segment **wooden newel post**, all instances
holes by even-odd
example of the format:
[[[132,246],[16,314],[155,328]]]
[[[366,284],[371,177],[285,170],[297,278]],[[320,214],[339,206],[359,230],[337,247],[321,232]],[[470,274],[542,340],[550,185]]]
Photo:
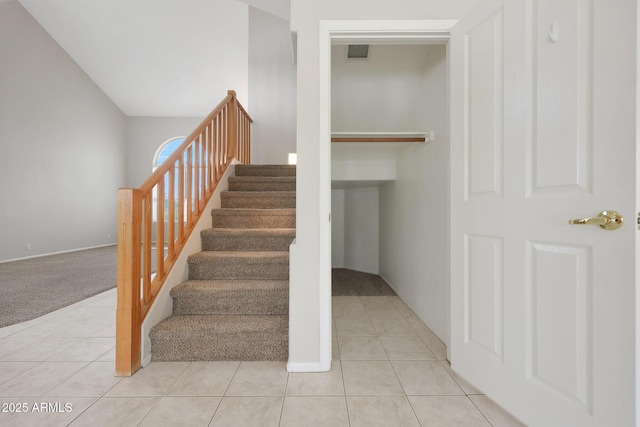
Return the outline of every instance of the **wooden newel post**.
[[[237,119],[236,94],[234,90],[229,90],[227,94],[232,96],[232,98],[229,102],[228,107],[229,109],[227,117],[228,122],[227,126],[228,134],[227,132],[228,140],[229,154],[229,158],[235,158],[237,154]]]
[[[140,283],[141,235],[142,210],[141,203],[141,191],[136,189],[118,189],[118,210],[117,214],[118,228],[118,258],[116,330],[116,376],[130,376],[141,367],[141,336]]]

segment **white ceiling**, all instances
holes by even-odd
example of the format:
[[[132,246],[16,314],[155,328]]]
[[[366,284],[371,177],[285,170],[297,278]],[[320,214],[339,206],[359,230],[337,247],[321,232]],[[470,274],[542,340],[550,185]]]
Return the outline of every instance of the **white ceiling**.
[[[228,89],[235,89],[242,103],[247,103],[248,71],[248,4],[278,16],[288,16],[288,0],[33,0],[18,0],[23,6],[127,116],[203,117],[225,96]]]

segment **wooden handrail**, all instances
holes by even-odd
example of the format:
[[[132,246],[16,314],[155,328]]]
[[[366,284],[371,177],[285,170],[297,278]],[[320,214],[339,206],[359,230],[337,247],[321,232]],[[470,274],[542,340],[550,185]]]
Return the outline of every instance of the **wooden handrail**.
[[[118,278],[116,324],[116,376],[130,376],[141,367],[141,327],[143,321],[226,169],[234,158],[243,163],[250,163],[250,128],[252,120],[236,98],[235,91],[230,91],[222,101],[185,140],[150,176],[139,189],[118,189]],[[155,230],[155,257],[153,242]],[[155,261],[155,273],[152,267]]]

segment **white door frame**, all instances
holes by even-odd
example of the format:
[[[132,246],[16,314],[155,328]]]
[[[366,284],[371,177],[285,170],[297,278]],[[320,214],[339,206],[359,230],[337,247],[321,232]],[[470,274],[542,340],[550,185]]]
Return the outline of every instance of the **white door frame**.
[[[331,44],[447,44],[451,29],[458,20],[321,20],[319,24],[319,151],[319,180],[320,212],[331,212]],[[320,346],[321,365],[330,365],[332,354],[331,301],[331,223],[326,221],[320,221],[319,300]]]

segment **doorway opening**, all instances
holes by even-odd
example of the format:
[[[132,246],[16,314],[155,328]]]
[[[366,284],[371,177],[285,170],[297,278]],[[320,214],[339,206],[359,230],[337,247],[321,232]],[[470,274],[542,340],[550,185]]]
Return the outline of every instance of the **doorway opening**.
[[[327,38],[321,38],[320,81],[321,106],[320,113],[320,141],[330,141],[333,132],[379,132],[384,134],[413,131],[430,134],[435,128],[437,137],[429,143],[399,145],[392,147],[387,143],[353,146],[321,143],[321,160],[326,168],[321,190],[322,195],[332,212],[332,222],[343,220],[344,234],[347,230],[345,220],[347,215],[357,218],[359,213],[349,212],[344,199],[364,197],[367,202],[355,204],[356,210],[378,216],[376,232],[356,231],[355,241],[368,239],[369,262],[360,265],[373,266],[411,306],[427,324],[435,322],[426,313],[437,313],[440,338],[447,343],[449,334],[448,231],[448,155],[448,75],[447,42],[453,21],[378,23],[355,21],[347,22],[322,22],[321,30],[326,32]],[[396,55],[403,50],[428,49],[439,52],[441,58],[428,65],[438,72],[426,73],[424,62],[418,80],[402,79],[402,71],[395,75],[382,69],[370,76],[360,74],[355,87],[362,91],[362,96],[350,97],[361,106],[346,105],[345,110],[371,113],[349,118],[336,105],[335,99],[346,93],[350,82],[342,75],[336,74],[335,61],[348,44],[371,44],[369,60],[350,62],[349,67],[363,67],[371,63],[378,50]],[[346,243],[336,257],[336,229],[327,228],[326,251],[325,267],[330,268],[340,256],[348,258]],[[438,270],[437,284],[425,283],[424,266],[431,262]],[[437,107],[443,115],[435,120],[439,124],[428,123],[429,113],[422,113],[425,108],[434,107],[434,97],[440,97]],[[376,78],[399,84],[387,97],[380,84],[372,83]],[[376,97],[381,99],[392,112],[407,108],[411,112],[398,115],[401,119],[385,113]],[[330,307],[331,277],[330,273],[326,277],[326,289],[322,291],[326,307]],[[336,184],[336,175],[347,173],[349,182]],[[365,177],[348,175],[355,171],[370,175]],[[425,289],[438,297],[429,299],[424,293]],[[435,194],[436,200],[429,205],[429,193]],[[432,97],[415,97],[417,93],[432,94]],[[436,224],[437,234],[431,233],[430,224]],[[391,174],[382,179],[375,174],[384,172]],[[356,220],[356,228],[363,229],[363,222]],[[336,213],[337,202],[343,200],[342,207]],[[330,343],[331,329],[323,342]],[[438,305],[437,310],[430,310],[429,303]],[[443,76],[438,83],[434,74]],[[395,27],[391,32],[389,24]]]

